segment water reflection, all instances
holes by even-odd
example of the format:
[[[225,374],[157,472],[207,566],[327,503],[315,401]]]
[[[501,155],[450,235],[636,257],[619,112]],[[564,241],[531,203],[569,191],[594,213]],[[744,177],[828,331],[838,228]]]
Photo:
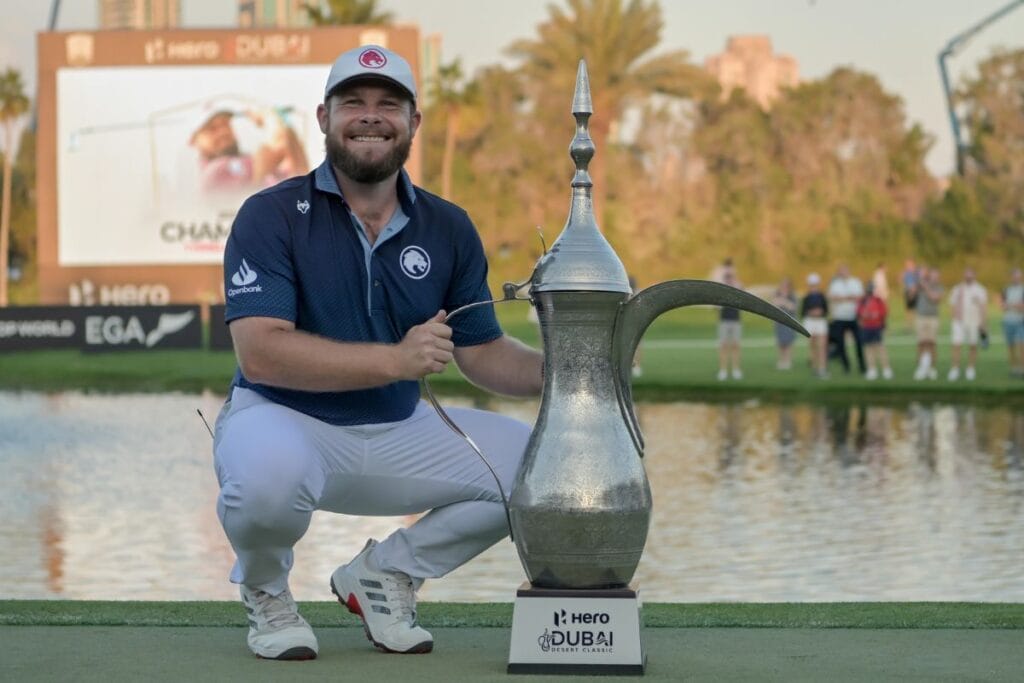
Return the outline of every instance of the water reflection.
[[[1018,561],[1024,538],[1024,411],[941,405],[913,405],[905,409],[868,405],[781,406],[749,402],[727,405],[688,403],[640,405],[638,412],[648,442],[646,461],[655,500],[651,531],[637,577],[649,601],[1024,600],[1024,578]],[[0,496],[1,598],[233,599],[236,594],[225,578],[233,560],[214,513],[216,486],[211,464],[209,436],[194,411],[216,414],[219,396],[0,393]],[[292,585],[298,599],[330,599],[325,580],[336,566],[358,551],[367,536],[381,537],[413,518],[360,518],[318,514],[297,549]],[[450,576],[424,586],[426,600],[509,600],[524,576],[512,545],[505,541]],[[508,402],[487,406],[532,422],[536,404]]]

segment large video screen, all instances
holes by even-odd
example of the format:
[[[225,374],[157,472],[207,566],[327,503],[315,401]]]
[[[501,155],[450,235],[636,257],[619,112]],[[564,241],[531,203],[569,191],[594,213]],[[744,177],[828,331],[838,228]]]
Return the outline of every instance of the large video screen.
[[[187,66],[60,68],[57,73],[58,259],[61,266],[148,264],[220,264],[230,226],[240,204],[248,196],[287,177],[305,174],[323,158],[323,139],[314,116],[327,71],[323,65],[257,66]]]

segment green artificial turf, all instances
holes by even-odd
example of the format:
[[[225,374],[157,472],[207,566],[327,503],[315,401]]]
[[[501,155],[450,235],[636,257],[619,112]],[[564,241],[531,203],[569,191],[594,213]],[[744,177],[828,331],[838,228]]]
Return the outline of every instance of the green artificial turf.
[[[644,625],[656,628],[691,628],[752,627],[757,628],[1024,629],[1024,604],[1018,603],[891,602],[849,603],[651,603],[643,606]],[[170,602],[8,600],[0,602],[0,625],[41,626],[245,626],[246,620],[240,605],[234,602]],[[511,626],[512,603],[426,603],[418,605],[419,620],[426,627],[507,628]],[[334,602],[304,602],[299,605],[302,613],[313,626],[358,626],[360,621]]]

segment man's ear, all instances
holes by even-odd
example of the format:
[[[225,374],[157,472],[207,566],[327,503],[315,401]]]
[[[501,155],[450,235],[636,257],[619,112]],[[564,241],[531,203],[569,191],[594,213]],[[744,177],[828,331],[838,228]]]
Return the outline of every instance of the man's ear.
[[[326,103],[322,103],[317,106],[316,114],[321,132],[325,134],[328,132],[328,126],[329,116]]]
[[[420,125],[422,121],[422,114],[419,110],[415,110],[411,115],[410,128],[411,126],[411,136],[414,136]]]

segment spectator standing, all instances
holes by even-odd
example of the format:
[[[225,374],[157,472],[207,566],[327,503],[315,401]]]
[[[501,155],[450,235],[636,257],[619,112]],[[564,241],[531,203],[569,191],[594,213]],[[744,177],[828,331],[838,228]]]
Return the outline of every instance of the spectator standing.
[[[795,331],[788,327],[779,323],[774,323],[775,338],[777,343],[778,358],[776,367],[780,370],[790,370],[792,366],[792,347],[796,337]],[[790,278],[784,278],[775,292],[773,299],[774,305],[794,317],[797,313],[797,300]]]
[[[863,285],[859,279],[851,275],[847,264],[841,264],[835,277],[830,283],[827,294],[829,301],[832,319],[830,326],[830,337],[836,342],[836,352],[844,368],[844,372],[849,373],[850,365],[846,350],[846,335],[851,333],[855,345],[858,367],[861,374],[866,372],[862,343],[857,322],[857,306],[864,293]]]
[[[719,369],[717,377],[719,381],[725,381],[730,375],[735,380],[742,380],[741,357],[740,344],[742,331],[739,310],[731,307],[721,307],[719,313],[718,339],[719,343]],[[727,260],[729,265],[722,270],[722,283],[735,287],[741,286],[731,265]]]
[[[878,378],[880,373],[886,381],[893,376],[883,338],[887,317],[887,307],[885,301],[875,293],[873,282],[868,284],[863,298],[858,302],[857,311],[857,321],[867,363],[866,379],[872,381]]]
[[[1011,272],[1011,284],[1002,291],[1001,302],[1003,312],[1002,323],[1008,351],[1011,376],[1024,377],[1024,279],[1021,268],[1017,267]]]
[[[828,300],[820,288],[820,276],[816,273],[811,273],[807,278],[808,290],[801,303],[800,312],[804,326],[810,336],[810,350],[812,370],[818,377],[824,379],[828,377],[827,368],[828,310]]]
[[[976,378],[976,366],[978,340],[986,334],[987,290],[976,280],[974,270],[969,267],[965,269],[963,281],[957,284],[951,291],[949,301],[952,307],[951,341],[952,345],[951,367],[947,377],[949,381],[959,380],[960,372],[961,348],[965,343],[968,347],[968,360],[964,376],[969,382]]]
[[[906,317],[906,324],[908,329],[913,329],[916,306],[920,284],[920,273],[913,259],[906,259],[904,267],[901,276],[901,282],[902,286]]]
[[[882,299],[888,308],[889,294],[889,290],[886,267],[884,263],[879,262],[876,267],[872,275],[871,283],[873,287],[875,295]]]
[[[937,379],[937,350],[936,343],[939,327],[939,309],[944,291],[940,281],[940,274],[937,268],[925,269],[920,284],[916,308],[915,329],[917,341],[917,354],[918,364],[914,374],[914,380]]]

